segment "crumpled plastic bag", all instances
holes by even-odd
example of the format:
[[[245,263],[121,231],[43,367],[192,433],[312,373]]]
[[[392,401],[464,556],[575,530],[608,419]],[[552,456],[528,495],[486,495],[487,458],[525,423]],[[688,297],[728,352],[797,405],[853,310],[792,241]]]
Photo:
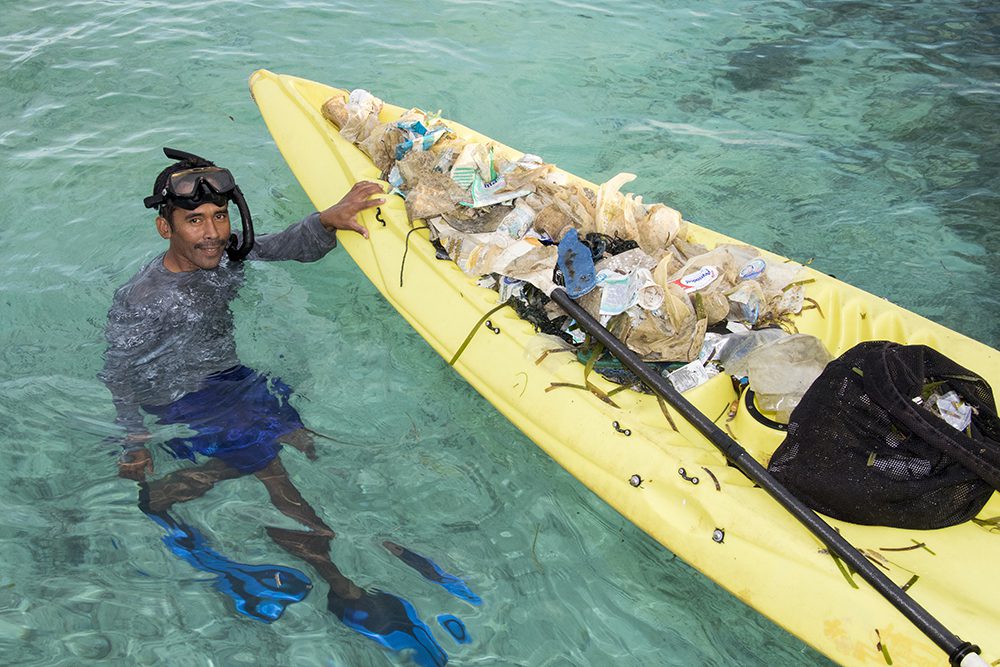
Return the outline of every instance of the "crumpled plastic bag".
[[[558,246],[550,245],[537,245],[527,252],[513,260],[497,272],[507,276],[528,282],[549,296],[556,287],[552,279],[553,272],[556,265],[558,254]],[[525,243],[528,241],[522,240],[517,243]]]
[[[380,170],[385,174],[393,166],[395,150],[402,136],[401,132],[393,123],[380,123],[378,118],[383,102],[366,91],[359,89],[351,92],[348,97],[334,96],[327,100],[322,107],[322,115],[339,127],[341,136],[354,143],[369,156]]]
[[[696,256],[690,259],[668,276],[659,266],[653,275],[665,289],[668,285],[675,285],[688,294],[700,293],[709,325],[720,322],[729,316],[731,307],[727,294],[732,290],[739,278],[740,268],[759,253],[750,246],[723,244],[710,251]]]
[[[459,218],[468,215],[459,203],[465,196],[465,192],[448,175],[435,172],[428,172],[422,176],[418,184],[407,191],[405,205],[410,220],[427,219],[436,216],[447,215]]]
[[[574,220],[561,207],[554,203],[546,206],[536,214],[533,224],[534,229],[540,233],[544,233],[550,238],[558,243],[564,236],[569,229],[575,229]]]
[[[501,167],[500,171],[504,176],[508,185],[512,189],[527,189],[533,192],[537,191],[539,183],[547,179],[555,169],[554,165],[542,162],[537,156],[526,154],[516,162]]]
[[[634,248],[615,255],[609,255],[598,261],[595,268],[599,271],[607,269],[616,271],[620,273],[630,273],[637,268],[648,269],[651,273],[657,266],[657,262],[644,251],[640,248]]]
[[[379,114],[383,106],[383,102],[366,90],[357,89],[350,92],[344,106],[347,116],[346,121],[340,125],[340,133],[346,139],[352,142],[357,142],[368,137],[372,131],[379,123]]]
[[[596,231],[595,220],[596,209],[594,195],[592,191],[576,182],[570,182],[562,172],[551,171],[544,177],[535,182],[539,198],[548,205],[553,205],[569,220],[571,225],[576,228],[580,236],[584,237]],[[558,238],[552,237],[558,242]]]
[[[387,173],[395,163],[396,148],[402,137],[402,132],[392,124],[380,123],[373,127],[368,135],[357,142],[357,146],[370,157],[383,174]]]
[[[600,186],[596,198],[595,226],[597,232],[618,238],[635,240],[646,253],[655,256],[662,254],[685,229],[684,221],[678,211],[659,203],[646,206],[639,195],[621,193],[620,188],[625,184],[634,180],[636,175],[626,173],[620,173]]]
[[[635,239],[643,250],[653,256],[664,253],[678,236],[686,231],[686,225],[678,211],[659,203],[655,203],[650,206],[646,215],[638,224],[638,235]]]
[[[432,152],[411,152],[396,163],[396,168],[405,188],[412,188],[418,186],[423,175],[433,173],[442,157]]]
[[[636,306],[626,311],[626,317],[611,320],[612,331],[631,349],[645,361],[677,361],[688,362],[697,358],[702,346],[707,326],[707,318],[698,318],[690,300],[677,287],[664,290],[664,302],[659,310],[648,311]]]
[[[460,232],[454,228],[443,218],[439,216],[426,219],[428,224],[432,231],[432,235],[446,250],[450,258],[466,274],[477,278],[485,272],[480,271],[479,263],[482,259],[482,250],[488,246],[491,234],[472,234]]]
[[[595,224],[597,232],[612,237],[622,239],[638,239],[638,227],[634,199],[619,192],[621,186],[635,179],[636,175],[627,173],[620,173],[608,181],[600,185],[596,197],[596,207]]]
[[[498,234],[481,233],[473,234],[458,231],[439,216],[428,220],[436,238],[448,252],[450,258],[469,276],[476,277],[494,273],[530,283],[548,295],[556,286],[552,279],[558,256],[558,247],[543,245],[537,238],[526,238],[518,240],[511,238],[498,242]]]
[[[343,127],[348,122],[349,113],[346,108],[347,98],[339,95],[330,98],[323,104],[321,111],[323,116],[339,128]]]

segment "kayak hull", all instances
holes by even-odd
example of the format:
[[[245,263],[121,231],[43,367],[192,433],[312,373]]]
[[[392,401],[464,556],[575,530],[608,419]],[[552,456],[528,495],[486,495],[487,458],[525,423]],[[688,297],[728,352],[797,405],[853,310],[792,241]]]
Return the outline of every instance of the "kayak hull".
[[[481,324],[454,366],[471,385],[552,458],[633,523],[731,593],[837,662],[847,665],[886,665],[884,646],[896,665],[944,664],[946,656],[891,605],[860,579],[841,569],[822,544],[765,493],[724,460],[724,456],[674,410],[667,409],[672,426],[654,397],[626,390],[615,395],[611,406],[588,392],[553,384],[582,384],[583,367],[571,353],[547,353],[557,346],[506,307],[490,316],[492,330]],[[991,568],[1000,558],[1000,533],[972,522],[931,532],[849,524],[830,519],[830,523],[901,586],[910,583],[909,594],[955,634],[980,646],[987,663],[1000,659],[1000,585]],[[496,292],[478,286],[451,262],[438,260],[420,220],[411,225],[401,199],[392,196],[379,210],[361,214],[371,239],[343,233],[339,241],[386,299],[443,358],[450,360],[485,313],[498,305]],[[357,180],[379,180],[379,170],[319,113],[324,101],[344,91],[303,79],[260,70],[250,78],[251,91],[276,144],[310,199],[319,210],[336,202]],[[884,340],[932,346],[984,377],[995,388],[1000,386],[1000,352],[863,291],[807,268],[806,295],[818,305],[793,320],[798,330],[819,337],[835,357],[861,341]],[[764,465],[784,435],[761,424],[742,407],[730,418],[730,407],[739,398],[727,376],[718,376],[684,394]],[[688,238],[709,247],[738,241],[691,223]],[[514,159],[522,154],[450,120],[447,124],[466,141],[489,142]],[[1000,517],[1000,494],[994,494],[979,518]],[[382,121],[400,116],[406,109],[385,104]],[[616,386],[592,375],[592,381],[607,392]],[[783,261],[780,257],[763,251],[763,257]]]

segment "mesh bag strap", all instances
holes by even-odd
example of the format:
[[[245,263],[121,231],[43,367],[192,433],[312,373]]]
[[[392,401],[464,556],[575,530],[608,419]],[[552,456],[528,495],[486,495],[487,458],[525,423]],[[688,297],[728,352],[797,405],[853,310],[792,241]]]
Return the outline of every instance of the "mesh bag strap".
[[[983,379],[958,365],[931,348],[920,345],[909,346],[887,343],[868,351],[861,363],[866,393],[906,429],[954,459],[988,483],[995,489],[1000,490],[1000,444],[986,435],[1000,433],[1000,426],[989,386]],[[978,391],[963,392],[963,399],[979,413],[972,418],[979,437],[973,438],[954,428],[943,419],[914,403],[913,398],[920,395],[929,375],[970,389],[972,384],[978,385]],[[928,373],[929,364],[930,370],[943,372]]]

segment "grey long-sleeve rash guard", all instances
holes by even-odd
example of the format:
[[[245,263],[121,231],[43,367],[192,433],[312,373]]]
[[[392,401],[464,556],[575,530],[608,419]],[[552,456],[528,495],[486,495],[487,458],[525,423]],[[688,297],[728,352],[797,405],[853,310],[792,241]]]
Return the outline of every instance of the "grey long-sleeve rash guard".
[[[233,315],[229,306],[244,281],[244,263],[230,261],[224,256],[216,269],[174,273],[164,268],[162,253],[116,291],[106,327],[107,348],[104,368],[99,376],[111,391],[117,414],[116,422],[130,433],[145,432],[141,405],[165,405],[198,388],[205,377],[237,365]],[[247,259],[268,261],[287,260],[310,262],[320,259],[336,246],[336,234],[323,227],[316,212],[279,233],[259,236]]]

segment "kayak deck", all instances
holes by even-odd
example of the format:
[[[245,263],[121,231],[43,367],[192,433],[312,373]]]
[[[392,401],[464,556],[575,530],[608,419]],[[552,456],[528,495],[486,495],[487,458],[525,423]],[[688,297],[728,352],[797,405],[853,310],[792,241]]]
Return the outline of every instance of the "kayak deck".
[[[558,346],[506,307],[489,317],[498,334],[481,325],[455,365],[457,371],[516,426],[585,485],[655,539],[773,621],[842,664],[886,665],[880,641],[896,664],[943,664],[944,654],[883,598],[842,567],[811,534],[733,466],[673,409],[667,408],[672,427],[655,397],[631,391],[616,393],[613,407],[589,392],[553,384],[582,384],[583,367],[572,353],[549,352]],[[1000,528],[970,522],[941,530],[919,531],[829,522],[951,631],[981,647],[987,663],[1000,659],[1000,588],[991,568],[1000,555]],[[376,287],[441,356],[450,360],[484,313],[497,306],[497,293],[477,285],[453,263],[437,259],[426,230],[413,231],[401,199],[392,196],[379,211],[361,214],[371,236],[341,235],[341,243]],[[379,170],[319,113],[324,101],[343,91],[317,83],[261,70],[251,77],[251,91],[278,147],[309,197],[319,210],[336,202],[358,180],[379,180]],[[819,337],[835,357],[861,341],[882,339],[934,347],[984,377],[994,387],[1000,386],[1000,353],[875,296],[807,268],[806,295],[818,305],[793,319],[797,330]],[[728,375],[722,374],[685,393],[685,397],[765,465],[784,434],[761,424],[746,410]],[[689,239],[710,247],[735,240],[690,224]],[[448,125],[465,140],[490,142],[513,157],[522,154],[449,120]],[[978,518],[1000,517],[1000,495],[995,493]],[[385,104],[382,120],[400,116],[406,109]],[[606,392],[617,386],[593,375],[591,380]]]

